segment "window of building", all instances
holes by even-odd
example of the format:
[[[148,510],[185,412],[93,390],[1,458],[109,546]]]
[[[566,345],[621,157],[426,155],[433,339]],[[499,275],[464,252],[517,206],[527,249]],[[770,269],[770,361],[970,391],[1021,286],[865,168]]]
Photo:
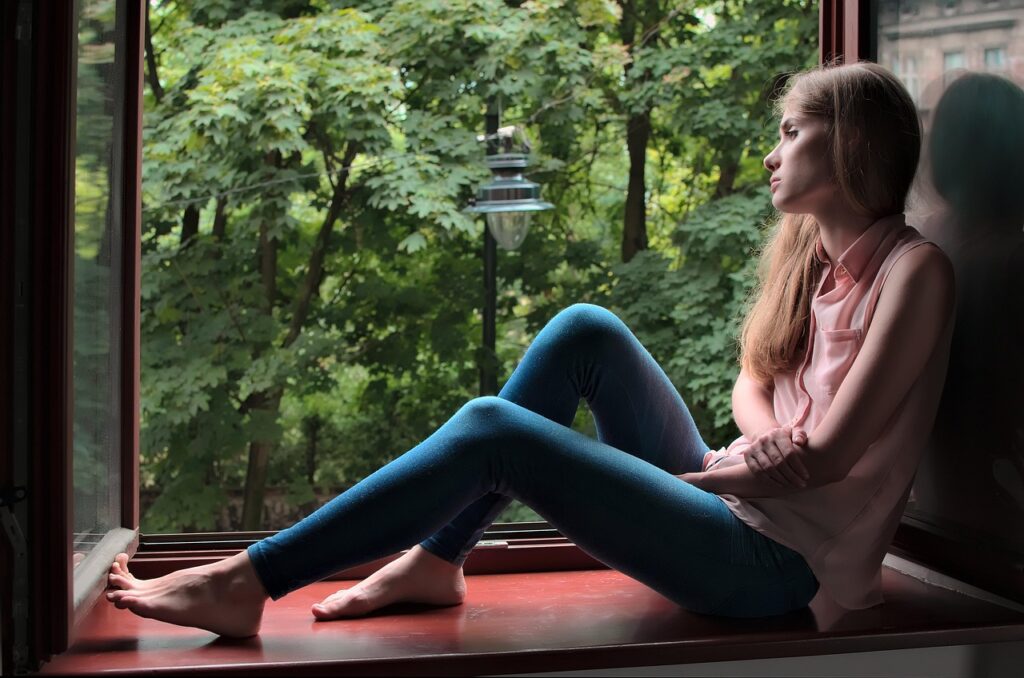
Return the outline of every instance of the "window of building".
[[[898,0],[899,10],[900,16],[907,17],[919,15],[920,7],[919,0]]]
[[[965,54],[961,49],[956,51],[943,52],[943,71],[949,71],[965,68],[966,63]]]
[[[920,84],[918,72],[918,57],[915,55],[902,55],[892,60],[892,69],[904,84],[915,103],[919,101],[920,95]]]
[[[986,70],[995,71],[1001,71],[1006,69],[1006,47],[993,47],[984,49],[984,63]]]
[[[943,16],[952,16],[958,12],[960,4],[959,0],[938,0],[938,4],[940,11]]]

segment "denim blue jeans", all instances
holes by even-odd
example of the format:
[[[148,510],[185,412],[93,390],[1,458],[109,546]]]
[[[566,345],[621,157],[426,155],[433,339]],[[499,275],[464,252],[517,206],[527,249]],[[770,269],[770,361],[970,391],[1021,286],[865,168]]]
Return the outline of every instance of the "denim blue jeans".
[[[693,612],[733,617],[757,617],[781,614],[805,607],[818,590],[818,582],[800,554],[768,538],[736,518],[719,497],[677,478],[678,474],[699,471],[707,448],[678,392],[650,354],[616,315],[596,305],[575,304],[557,314],[539,333],[499,395],[471,399],[429,437],[291,527],[249,546],[248,555],[272,600],[340,570],[399,552],[416,544],[451,563],[461,565],[490,524],[514,498],[527,505],[587,553]],[[569,428],[582,397],[586,399],[596,422],[597,440]]]

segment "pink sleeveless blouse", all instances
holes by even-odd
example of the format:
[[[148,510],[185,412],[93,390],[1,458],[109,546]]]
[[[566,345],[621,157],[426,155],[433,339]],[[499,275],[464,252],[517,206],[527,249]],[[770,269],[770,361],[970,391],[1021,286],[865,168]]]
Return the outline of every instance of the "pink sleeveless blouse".
[[[869,446],[843,480],[781,497],[743,498],[728,494],[718,495],[739,519],[763,534],[803,555],[826,595],[845,609],[862,609],[885,602],[881,592],[881,564],[901,518],[926,441],[934,421],[946,371],[952,327],[951,319],[924,369],[878,438]],[[835,287],[824,294],[821,289],[832,265],[819,240],[816,252],[824,267],[812,302],[809,347],[798,369],[775,376],[773,402],[776,420],[783,425],[799,425],[810,434],[819,425],[860,350],[886,277],[897,260],[910,250],[928,242],[897,213],[874,222],[837,260],[834,271]],[[751,443],[742,436],[726,448],[706,453],[705,470],[726,456],[742,453]]]

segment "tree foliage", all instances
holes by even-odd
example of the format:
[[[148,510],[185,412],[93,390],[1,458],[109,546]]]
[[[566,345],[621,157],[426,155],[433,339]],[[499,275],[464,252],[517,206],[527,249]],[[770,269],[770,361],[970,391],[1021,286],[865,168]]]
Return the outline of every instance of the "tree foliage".
[[[260,513],[266,487],[284,488],[295,505],[312,505],[317,491],[339,492],[422,440],[476,393],[481,329],[483,224],[462,212],[477,185],[487,178],[478,141],[488,100],[501,101],[503,122],[521,124],[534,140],[531,175],[557,209],[536,221],[520,250],[498,254],[498,358],[507,377],[536,332],[560,309],[580,300],[603,304],[618,312],[667,371],[693,412],[708,443],[725,444],[733,433],[728,396],[737,371],[734,337],[770,203],[760,162],[776,135],[769,104],[785,73],[814,64],[817,9],[809,0],[628,0],[369,0],[355,3],[318,0],[180,0],[149,7],[143,191],[142,383],[143,485],[159,493],[142,518],[144,531],[268,528]],[[239,524],[218,525],[216,516],[232,494],[244,490],[245,505]],[[594,434],[585,406],[573,426]],[[501,520],[533,515],[515,506]],[[646,124],[641,146],[636,124]]]

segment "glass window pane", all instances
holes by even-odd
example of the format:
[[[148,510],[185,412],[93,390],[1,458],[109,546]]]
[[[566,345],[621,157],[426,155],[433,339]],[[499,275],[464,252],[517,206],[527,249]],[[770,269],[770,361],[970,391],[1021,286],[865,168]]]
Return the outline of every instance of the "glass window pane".
[[[149,3],[154,59],[147,64],[143,177],[140,508],[143,533],[284,528],[425,439],[479,392],[481,364],[495,362],[501,387],[547,320],[576,301],[615,305],[612,293],[645,295],[617,306],[684,396],[709,443],[724,445],[736,438],[728,401],[737,367],[728,320],[746,295],[740,273],[771,205],[763,159],[779,137],[769,100],[786,75],[817,62],[818,6],[814,1],[700,3],[681,15],[672,3],[652,3],[639,23],[612,3],[594,3],[582,16],[571,2],[465,4],[380,2],[358,13],[333,11],[330,3],[268,3],[265,12],[249,12],[245,3]],[[519,249],[497,251],[495,352],[483,351],[483,216],[471,220],[462,210],[489,176],[477,135],[485,129],[485,110],[501,91],[501,128],[519,123],[534,142],[527,174],[557,208],[535,216]],[[680,223],[692,215],[725,234],[680,249]],[[593,438],[599,434],[583,397],[574,419],[568,406],[560,421]],[[640,242],[651,246],[636,259],[645,275],[615,271]],[[539,517],[516,502],[497,517],[498,523]],[[743,213],[729,229],[704,205],[729,198],[721,214]]]
[[[120,423],[121,285],[122,259],[120,140],[123,71],[118,3],[113,0],[84,0],[79,4],[75,161],[73,368],[73,448],[74,521],[72,553],[76,567],[108,530],[120,526]]]
[[[1003,70],[1006,64],[1006,49],[1003,47],[997,47],[993,48],[986,48],[984,54],[985,69],[994,71]]]
[[[921,91],[917,102],[924,130],[921,162],[907,209],[907,221],[943,248],[953,263],[956,277],[957,312],[948,374],[935,427],[906,511],[942,534],[969,535],[991,545],[1024,553],[1024,354],[1024,231],[1024,196],[1019,185],[1024,172],[1024,45],[1024,0],[966,0],[922,6],[918,16],[881,6],[878,30],[879,53],[901,63],[916,54]],[[911,87],[904,67],[899,76]]]

